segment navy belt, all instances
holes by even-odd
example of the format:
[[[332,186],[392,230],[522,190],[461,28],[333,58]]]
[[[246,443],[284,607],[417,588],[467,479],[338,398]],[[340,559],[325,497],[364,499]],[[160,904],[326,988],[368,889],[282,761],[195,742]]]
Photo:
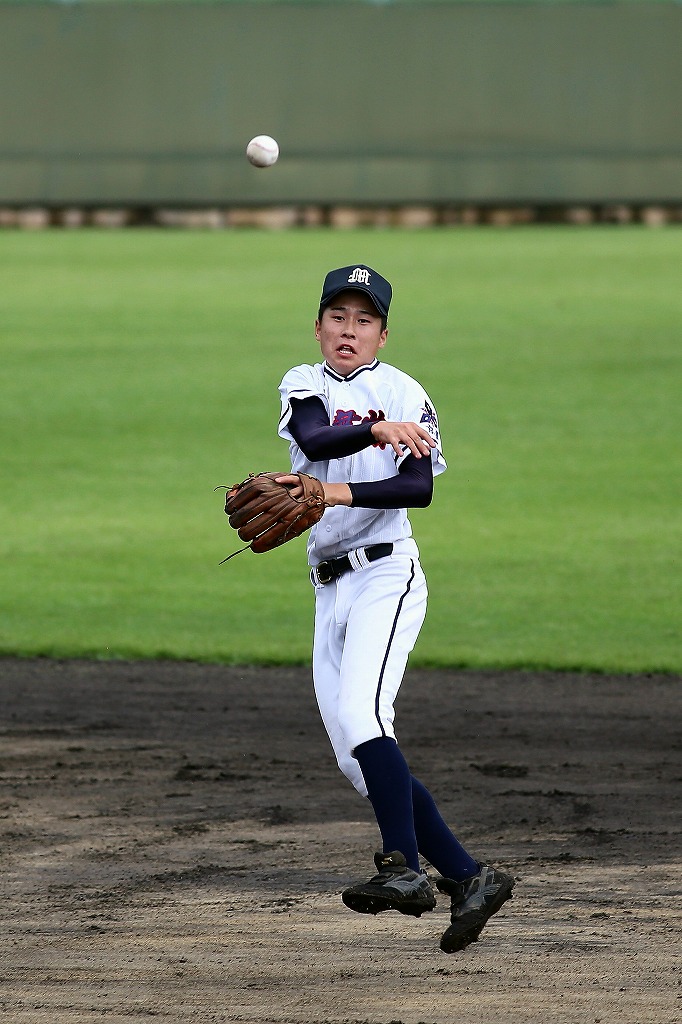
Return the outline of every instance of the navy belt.
[[[393,552],[393,543],[384,543],[358,549],[350,555],[346,554],[333,559],[322,561],[311,569],[311,578],[313,583],[324,585],[339,577],[349,571],[364,568],[363,560],[369,563],[388,556]]]

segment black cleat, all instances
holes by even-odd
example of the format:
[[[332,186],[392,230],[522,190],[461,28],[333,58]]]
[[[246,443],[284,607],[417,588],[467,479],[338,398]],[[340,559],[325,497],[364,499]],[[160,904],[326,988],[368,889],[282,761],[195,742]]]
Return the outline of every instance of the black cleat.
[[[378,873],[366,883],[360,883],[345,890],[342,894],[342,900],[347,907],[359,913],[377,914],[383,911],[396,910],[403,914],[418,917],[425,911],[432,911],[436,904],[435,896],[425,872],[415,872],[408,867],[404,855],[398,851],[386,854],[377,853],[374,858]]]
[[[498,911],[506,901],[512,897],[512,892],[515,882],[514,878],[487,865],[481,865],[479,874],[460,882],[445,878],[436,879],[437,888],[442,892],[451,896],[451,924],[442,937],[439,947],[446,953],[453,953],[462,950],[477,940],[488,919]]]

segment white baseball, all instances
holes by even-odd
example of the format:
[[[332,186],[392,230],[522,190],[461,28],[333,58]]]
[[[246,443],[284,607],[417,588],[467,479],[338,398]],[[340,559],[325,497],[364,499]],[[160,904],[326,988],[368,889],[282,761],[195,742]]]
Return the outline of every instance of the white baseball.
[[[279,147],[276,141],[271,137],[267,135],[260,135],[253,138],[248,144],[246,151],[247,158],[254,166],[262,168],[271,166],[277,161],[279,154]]]

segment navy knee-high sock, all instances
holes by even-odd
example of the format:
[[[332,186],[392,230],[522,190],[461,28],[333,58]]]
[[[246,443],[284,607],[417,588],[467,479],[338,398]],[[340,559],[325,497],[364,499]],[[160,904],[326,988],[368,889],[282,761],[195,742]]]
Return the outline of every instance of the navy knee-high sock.
[[[427,859],[442,876],[459,881],[477,874],[480,866],[461,845],[443,819],[430,793],[422,783],[412,776],[412,799],[414,823],[419,852]]]
[[[381,737],[366,742],[355,748],[354,755],[359,763],[382,837],[383,852],[401,851],[409,867],[416,872],[420,870],[419,860],[413,813],[413,783],[409,768],[395,740],[388,737]]]

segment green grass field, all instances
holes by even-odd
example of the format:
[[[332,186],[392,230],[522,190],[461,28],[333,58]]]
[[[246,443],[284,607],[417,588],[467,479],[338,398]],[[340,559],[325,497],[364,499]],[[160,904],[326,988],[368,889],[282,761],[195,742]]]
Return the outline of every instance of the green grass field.
[[[0,653],[23,655],[180,658],[236,662],[304,662],[309,656],[313,604],[302,540],[264,557],[247,552],[219,567],[218,561],[238,546],[226,522],[216,484],[235,482],[249,471],[287,466],[286,445],[276,437],[279,380],[290,365],[319,357],[312,327],[325,270],[359,260],[377,266],[396,287],[385,358],[421,379],[438,407],[450,471],[438,480],[434,504],[412,516],[431,590],[430,608],[412,665],[551,667],[611,671],[682,671],[681,496],[682,231],[678,229],[536,227],[516,230],[225,232],[89,231],[0,234],[2,349],[0,575]]]

